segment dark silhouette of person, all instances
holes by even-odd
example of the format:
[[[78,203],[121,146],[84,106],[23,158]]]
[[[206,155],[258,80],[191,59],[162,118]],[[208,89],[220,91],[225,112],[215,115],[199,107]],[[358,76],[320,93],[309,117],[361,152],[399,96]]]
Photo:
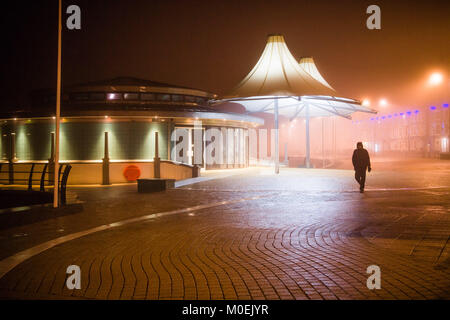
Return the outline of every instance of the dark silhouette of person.
[[[364,191],[366,176],[366,170],[371,173],[371,167],[370,158],[367,150],[363,148],[362,142],[357,142],[357,149],[354,150],[352,158],[352,162],[354,167],[355,173],[355,180],[359,183],[360,187],[360,192],[363,193]]]

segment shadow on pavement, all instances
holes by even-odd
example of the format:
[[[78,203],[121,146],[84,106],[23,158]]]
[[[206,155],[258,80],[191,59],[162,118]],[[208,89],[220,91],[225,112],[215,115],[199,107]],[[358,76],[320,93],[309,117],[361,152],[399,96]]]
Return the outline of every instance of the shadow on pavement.
[[[3,230],[11,228],[30,224],[42,221],[59,217],[66,216],[79,213],[83,210],[82,204],[70,204],[72,205],[67,205],[60,208],[54,208],[50,205],[38,205],[19,208],[15,208],[7,209],[0,210],[0,230]]]

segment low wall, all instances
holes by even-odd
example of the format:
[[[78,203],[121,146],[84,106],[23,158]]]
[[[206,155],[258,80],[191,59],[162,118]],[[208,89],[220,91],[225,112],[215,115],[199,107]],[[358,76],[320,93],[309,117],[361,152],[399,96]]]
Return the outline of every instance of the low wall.
[[[179,163],[176,163],[168,161],[161,161],[160,168],[160,177],[163,178],[173,179],[180,180],[191,178],[193,177],[193,168],[192,166]]]
[[[66,161],[63,163],[69,163],[72,167],[68,180],[68,185],[93,184],[102,184],[103,180],[103,163],[100,161]],[[124,183],[133,183],[136,181],[127,181],[124,175],[125,168],[131,165],[137,166],[140,171],[140,178],[154,178],[154,161],[124,161],[114,161],[109,163],[109,178],[111,184]],[[179,180],[191,178],[194,176],[194,168],[190,165],[165,160],[161,160],[160,165],[160,177],[165,178]],[[21,162],[13,164],[14,172],[14,184],[27,185],[32,162]],[[3,161],[0,174],[0,184],[8,184],[9,174],[9,164]],[[42,171],[45,164],[44,162],[35,164],[35,171]],[[33,180],[40,179],[42,173],[34,173]],[[38,185],[40,181],[34,181],[33,184]]]

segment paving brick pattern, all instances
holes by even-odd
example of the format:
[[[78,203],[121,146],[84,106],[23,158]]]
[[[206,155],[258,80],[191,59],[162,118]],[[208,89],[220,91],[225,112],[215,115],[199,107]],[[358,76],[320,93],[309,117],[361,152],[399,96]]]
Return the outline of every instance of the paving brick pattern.
[[[62,217],[56,222],[39,223],[1,232],[5,240],[17,248],[31,246],[31,240],[23,243],[9,236],[12,232],[27,231],[33,240],[52,238],[57,226],[73,231],[96,225],[95,221],[110,222],[134,216],[205,203],[260,196],[256,199],[226,204],[182,214],[160,217],[93,234],[62,244],[27,260],[0,279],[1,297],[44,298],[130,299],[450,299],[450,262],[448,238],[450,233],[449,200],[450,187],[428,190],[369,191],[362,195],[351,190],[351,177],[341,172],[331,177],[329,183],[339,182],[343,187],[337,192],[326,190],[309,190],[307,185],[293,186],[294,181],[302,181],[303,174],[294,170],[276,177],[255,172],[200,183],[151,196],[153,200],[161,200],[160,204],[153,203],[151,208],[135,209],[146,201],[142,195],[133,195],[134,205],[129,205],[128,215],[115,205],[124,201],[115,191],[113,199],[105,195],[92,207],[87,202],[85,211],[79,215],[84,221],[74,222],[75,217]],[[75,264],[81,267],[81,290],[68,290],[65,285],[67,265]],[[378,265],[381,269],[381,290],[369,290],[366,285],[367,276],[366,270],[369,265]],[[86,190],[79,189],[80,198],[86,197]],[[39,237],[33,238],[33,232],[39,232]]]

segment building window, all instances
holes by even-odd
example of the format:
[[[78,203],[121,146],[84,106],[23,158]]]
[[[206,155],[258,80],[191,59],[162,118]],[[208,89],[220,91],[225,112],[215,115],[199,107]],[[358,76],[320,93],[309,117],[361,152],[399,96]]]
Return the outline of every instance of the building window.
[[[124,99],[127,100],[138,100],[138,94],[136,93],[125,93],[124,95]]]
[[[160,101],[170,101],[171,99],[169,94],[158,94],[157,96],[157,100]]]
[[[105,94],[103,93],[91,93],[90,95],[90,99],[93,100],[99,101],[100,100],[105,100]]]
[[[151,93],[141,93],[141,100],[151,101],[155,100],[155,94]]]
[[[193,96],[185,96],[185,100],[186,102],[190,102],[194,103],[195,101],[195,97]]]
[[[175,94],[173,94],[172,97],[172,101],[177,102],[181,102],[185,99],[183,99],[183,95]]]
[[[89,97],[88,93],[74,93],[76,94],[72,94],[71,97],[72,100],[81,101],[88,100],[89,98]]]
[[[107,100],[121,100],[122,98],[122,94],[120,93],[108,93],[107,96]]]
[[[205,103],[205,99],[200,97],[197,97],[195,102],[200,105],[203,105]]]

